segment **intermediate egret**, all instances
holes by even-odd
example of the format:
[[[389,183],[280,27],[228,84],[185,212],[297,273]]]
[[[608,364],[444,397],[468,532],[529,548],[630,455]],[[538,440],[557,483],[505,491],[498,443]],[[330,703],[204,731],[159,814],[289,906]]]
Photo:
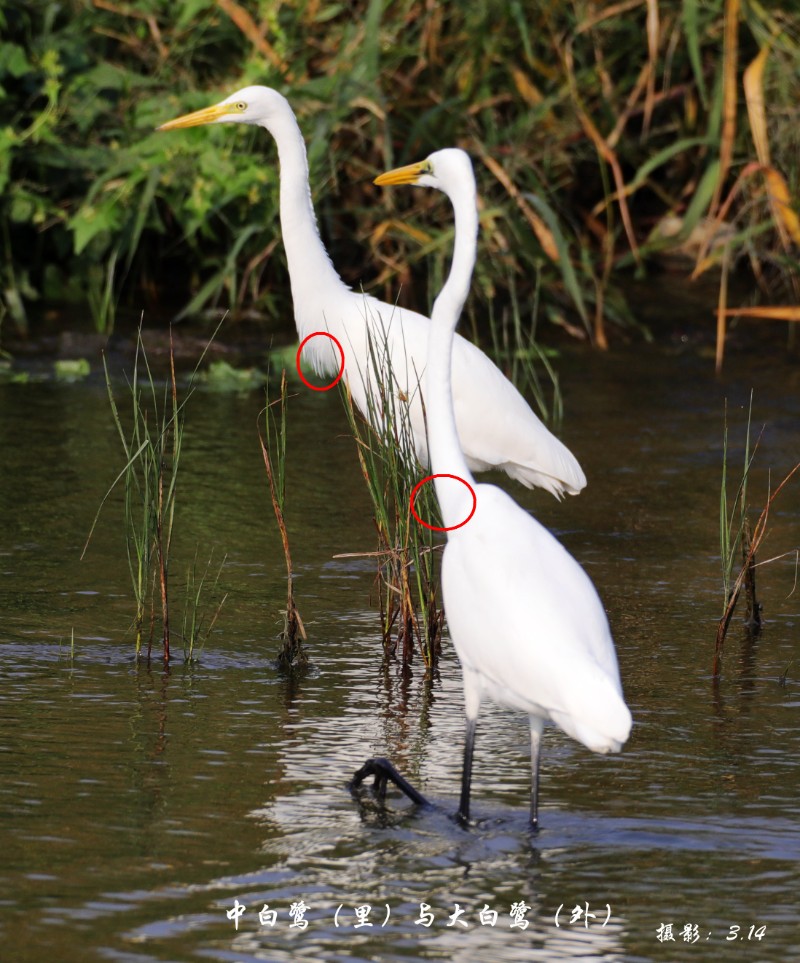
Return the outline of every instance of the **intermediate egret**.
[[[414,184],[441,189],[453,203],[456,225],[454,256],[450,274],[434,304],[431,319],[425,386],[431,466],[444,525],[449,528],[442,560],[442,593],[449,631],[462,667],[466,717],[466,733],[458,819],[465,822],[469,819],[472,763],[478,712],[484,698],[527,713],[530,721],[532,781],[530,819],[533,829],[538,826],[538,778],[541,738],[545,722],[551,722],[595,752],[618,751],[629,736],[632,718],[623,698],[615,650],[603,606],[589,577],[555,537],[500,488],[474,482],[456,430],[451,375],[455,329],[468,292],[475,260],[478,223],[474,174],[469,158],[462,150],[448,149],[433,153],[427,160],[380,175],[375,183],[385,185]],[[355,783],[372,773],[381,792],[390,778],[416,802],[424,801],[385,760],[370,760],[355,777]],[[472,488],[474,492],[475,514],[463,525],[473,506]]]
[[[249,86],[234,93],[220,103],[161,124],[160,131],[218,123],[242,123],[264,127],[276,141],[280,166],[280,218],[289,271],[296,326],[300,339],[323,329],[341,341],[345,356],[345,374],[356,405],[365,417],[380,407],[372,369],[372,357],[382,355],[384,339],[389,357],[383,371],[390,370],[398,398],[408,401],[415,449],[421,464],[428,465],[424,408],[418,387],[425,367],[429,320],[422,315],[347,288],[331,262],[320,238],[310,194],[306,149],[296,118],[287,100],[275,90],[262,86]],[[468,341],[456,335],[452,375],[458,434],[469,466],[474,472],[498,468],[528,487],[543,487],[559,498],[565,493],[577,494],[587,482],[575,457],[540,421],[519,392],[482,351]],[[336,373],[341,365],[337,349],[328,337],[311,338],[303,352],[318,373]]]

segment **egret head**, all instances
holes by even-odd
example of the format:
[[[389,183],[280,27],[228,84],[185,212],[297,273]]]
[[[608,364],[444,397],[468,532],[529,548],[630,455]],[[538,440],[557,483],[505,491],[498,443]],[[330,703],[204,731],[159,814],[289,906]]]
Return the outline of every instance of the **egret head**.
[[[463,150],[456,148],[447,148],[435,152],[423,161],[395,169],[379,175],[373,183],[383,186],[389,186],[407,184],[436,188],[448,194],[460,187],[469,186],[474,190],[474,174],[469,156]]]
[[[286,102],[282,95],[270,88],[262,86],[250,86],[239,90],[217,104],[179,117],[159,126],[157,130],[170,130],[219,123],[238,123],[267,125],[273,114],[284,106]]]

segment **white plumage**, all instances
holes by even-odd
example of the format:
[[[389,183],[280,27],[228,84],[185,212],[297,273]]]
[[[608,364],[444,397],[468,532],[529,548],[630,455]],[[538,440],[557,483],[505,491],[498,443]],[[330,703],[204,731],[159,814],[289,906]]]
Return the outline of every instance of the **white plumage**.
[[[531,824],[538,824],[538,769],[540,740],[544,724],[550,720],[591,750],[601,753],[619,750],[630,734],[632,719],[623,697],[614,645],[603,606],[589,577],[563,546],[538,522],[497,486],[475,483],[456,434],[451,387],[451,360],[455,329],[469,289],[476,253],[477,218],[475,181],[471,163],[464,151],[449,149],[433,153],[426,161],[379,176],[377,184],[410,183],[438,188],[449,196],[456,215],[456,242],[450,274],[432,309],[425,388],[432,472],[459,476],[475,488],[476,508],[471,521],[449,533],[442,561],[443,598],[450,634],[463,669],[467,726],[459,817],[468,820],[475,724],[484,698],[527,713],[530,721],[532,756]],[[454,527],[466,517],[473,501],[466,487],[458,481],[436,477],[436,491],[445,526]]]
[[[290,277],[296,325],[301,340],[318,329],[327,331],[339,338],[345,353],[345,374],[357,407],[369,418],[368,392],[377,400],[371,372],[368,331],[379,345],[385,335],[397,394],[410,401],[410,419],[418,458],[425,465],[429,464],[423,408],[419,386],[426,364],[429,318],[356,292],[346,286],[334,268],[321,241],[310,196],[305,145],[291,107],[282,95],[268,87],[252,86],[238,91],[220,103],[161,125],[161,131],[213,123],[242,123],[263,126],[276,140],[280,164],[280,218]],[[528,487],[542,487],[560,498],[564,493],[577,494],[587,482],[576,458],[541,422],[517,390],[481,350],[457,335],[453,353],[453,394],[459,437],[470,469],[477,472],[497,467]],[[320,373],[337,373],[340,361],[336,348],[327,338],[312,338],[302,356]]]

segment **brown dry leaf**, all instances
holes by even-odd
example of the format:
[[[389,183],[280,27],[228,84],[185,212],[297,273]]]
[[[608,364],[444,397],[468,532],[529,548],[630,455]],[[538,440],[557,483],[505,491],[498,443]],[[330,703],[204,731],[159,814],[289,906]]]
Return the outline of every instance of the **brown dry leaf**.
[[[767,168],[764,173],[771,204],[779,229],[783,228],[796,245],[800,245],[800,219],[791,205],[791,196],[785,179],[778,171],[772,168]]]
[[[728,285],[730,258],[730,248],[726,245],[723,256],[717,309],[715,368],[717,374],[721,373],[724,355],[726,332]]]
[[[360,108],[365,110],[372,114],[377,119],[384,123],[386,119],[386,112],[375,100],[362,96],[357,96],[349,103],[353,109]]]
[[[800,322],[800,305],[787,305],[783,306],[750,306],[726,309],[723,314],[730,316],[748,317],[758,319],[794,322]]]
[[[541,104],[544,99],[541,93],[528,77],[524,71],[516,67],[512,67],[511,71],[514,82],[518,92],[525,102],[532,106],[537,106]]]
[[[428,233],[423,231],[404,221],[396,219],[389,219],[381,222],[377,225],[371,233],[371,239],[372,243],[378,245],[390,231],[396,231],[406,235],[421,244],[426,244],[432,242],[432,236]]]
[[[744,71],[743,84],[752,136],[759,162],[762,166],[767,188],[771,213],[776,225],[784,249],[788,248],[790,239],[796,244],[800,244],[800,220],[791,205],[791,196],[786,182],[782,174],[770,166],[770,155],[764,94],[763,76],[771,47],[767,43]]]
[[[716,214],[732,159],[736,128],[737,96],[738,31],[740,15],[740,0],[725,0],[723,48],[723,94],[722,125],[720,141],[720,169],[716,188],[709,212],[712,216]]]
[[[592,29],[601,22],[610,18],[616,17],[642,5],[650,0],[623,0],[621,2],[607,6],[592,15],[584,17],[575,32],[576,36],[584,33]]]
[[[631,251],[636,261],[640,263],[640,255],[631,218],[626,199],[626,187],[620,163],[616,153],[602,136],[597,128],[584,110],[576,106],[580,122],[586,134],[592,141],[598,151],[611,168],[617,190],[616,195],[623,224]]]
[[[647,84],[643,117],[643,130],[645,134],[649,131],[654,104],[655,94],[655,83],[658,55],[660,27],[658,5],[658,0],[647,0],[647,13],[646,26],[648,50],[648,63]]]
[[[501,166],[489,155],[481,150],[481,159],[485,165],[506,190],[518,206],[533,230],[544,252],[554,263],[558,263],[560,259],[558,248],[552,233],[541,218],[533,209]]]
[[[269,61],[287,79],[292,79],[288,66],[277,53],[272,45],[267,41],[251,15],[247,10],[234,0],[217,0],[218,5],[244,35]]]
[[[766,116],[764,100],[763,77],[766,63],[770,50],[769,45],[765,45],[754,60],[745,69],[743,77],[743,85],[752,136],[759,162],[767,168],[770,164],[770,158]]]
[[[743,167],[723,204],[719,207],[718,200],[713,201],[714,206],[719,208],[713,215],[707,218],[708,226],[705,232],[705,242],[700,246],[697,256],[697,264],[691,275],[693,281],[715,261],[714,257],[709,257],[708,253],[711,243],[719,237],[719,232],[724,230],[725,221],[734,200],[749,178],[763,169],[756,161],[751,161]],[[719,190],[719,181],[715,190]]]
[[[690,276],[690,280],[694,280],[701,276],[703,273],[711,268],[718,266],[720,258],[712,255],[703,257],[695,266]]]

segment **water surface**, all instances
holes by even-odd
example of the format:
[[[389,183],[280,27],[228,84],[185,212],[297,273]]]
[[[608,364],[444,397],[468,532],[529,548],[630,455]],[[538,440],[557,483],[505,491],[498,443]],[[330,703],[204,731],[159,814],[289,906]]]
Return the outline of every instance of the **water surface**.
[[[547,730],[542,761],[541,832],[532,840],[526,831],[529,779],[527,722],[521,715],[487,706],[480,719],[473,788],[475,828],[464,832],[446,815],[456,809],[463,733],[459,668],[449,643],[432,681],[416,666],[410,678],[382,660],[369,559],[334,559],[336,553],[373,549],[372,522],[337,397],[299,393],[290,408],[288,521],[297,571],[297,598],[310,638],[311,669],[293,680],[274,669],[285,575],[255,432],[261,394],[225,395],[200,389],[189,402],[173,563],[174,603],[180,613],[183,574],[193,558],[228,557],[222,577],[228,600],[197,665],[135,664],[120,495],[110,496],[83,562],[79,557],[100,500],[120,468],[120,452],[99,372],[83,383],[0,384],[0,917],[3,960],[39,961],[471,960],[788,960],[796,958],[800,790],[798,600],[793,559],[774,562],[758,571],[766,624],[756,645],[746,644],[738,619],[732,627],[719,688],[710,679],[715,625],[722,605],[718,557],[718,515],[724,405],[727,398],[732,468],[739,470],[750,389],[754,388],[754,424],[764,427],[750,494],[754,506],[765,501],[769,483],[786,473],[800,453],[798,371],[774,357],[762,366],[733,359],[718,383],[706,358],[641,346],[609,354],[566,353],[558,364],[567,409],[562,435],[584,464],[590,487],[563,503],[510,484],[513,495],[552,528],[590,573],[607,607],[635,728],[622,754],[597,757],[556,730]],[[348,777],[372,754],[388,755],[442,810],[418,812],[393,795],[387,812],[346,792]],[[797,484],[773,508],[767,557],[800,546]],[[278,912],[274,927],[258,921],[263,906]],[[227,914],[237,903],[246,908],[237,925]]]

